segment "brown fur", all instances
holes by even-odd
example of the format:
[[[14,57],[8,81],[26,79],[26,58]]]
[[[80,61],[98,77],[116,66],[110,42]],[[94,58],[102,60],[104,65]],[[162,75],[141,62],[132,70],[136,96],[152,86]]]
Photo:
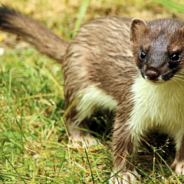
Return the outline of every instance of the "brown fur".
[[[132,138],[131,133],[131,129],[125,124],[129,119],[130,118],[129,115],[132,110],[132,108],[133,104],[131,100],[132,94],[130,93],[130,89],[132,84],[127,81],[128,83],[125,93],[122,98],[121,102],[123,102],[118,105],[118,108],[116,112],[116,117],[115,119],[116,121],[114,125],[113,136],[113,149],[114,165],[116,165],[117,166],[116,171],[118,171],[122,169],[122,166],[126,169],[122,171],[124,172],[128,170],[133,170],[132,161],[130,158],[130,155],[132,155],[134,150],[133,149],[134,140]],[[128,160],[128,162],[125,161]],[[123,111],[124,113],[121,112]]]

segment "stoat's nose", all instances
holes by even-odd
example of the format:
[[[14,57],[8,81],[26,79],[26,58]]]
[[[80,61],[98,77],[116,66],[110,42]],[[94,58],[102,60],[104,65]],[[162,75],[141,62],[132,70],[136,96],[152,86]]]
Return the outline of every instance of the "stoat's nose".
[[[147,79],[154,81],[158,80],[158,78],[160,74],[159,72],[153,69],[148,69],[145,74],[147,77]]]

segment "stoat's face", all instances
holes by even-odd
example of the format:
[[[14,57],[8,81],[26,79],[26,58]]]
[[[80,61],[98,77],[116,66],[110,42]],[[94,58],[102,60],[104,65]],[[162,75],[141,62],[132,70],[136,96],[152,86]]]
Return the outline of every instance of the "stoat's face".
[[[130,33],[130,37],[135,63],[140,71],[141,74],[144,79],[155,82],[162,82],[170,80],[180,80],[183,78],[184,82],[184,23],[180,21],[176,20],[162,19],[146,23],[146,22],[140,19],[133,19],[131,24]]]

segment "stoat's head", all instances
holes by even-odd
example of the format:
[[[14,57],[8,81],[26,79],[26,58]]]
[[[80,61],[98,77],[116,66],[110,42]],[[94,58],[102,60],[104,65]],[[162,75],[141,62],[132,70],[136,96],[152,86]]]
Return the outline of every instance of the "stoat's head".
[[[157,20],[149,22],[145,22],[144,20],[138,19],[133,19],[131,23],[130,34],[131,48],[134,56],[134,60],[136,65],[140,71],[142,77],[150,81],[157,82],[162,82],[167,81],[173,79],[173,80],[177,79],[181,80],[182,77],[184,81],[184,23],[178,20],[162,19]]]

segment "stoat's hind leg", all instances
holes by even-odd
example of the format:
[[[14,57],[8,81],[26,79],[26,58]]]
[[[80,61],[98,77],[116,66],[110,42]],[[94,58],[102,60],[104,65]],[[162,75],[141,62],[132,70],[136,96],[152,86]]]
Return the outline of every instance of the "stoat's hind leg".
[[[89,128],[87,123],[85,119],[84,121],[80,122],[80,124],[76,126],[77,125],[70,126],[69,129],[70,134],[73,141],[75,145],[80,145],[81,142],[82,144],[82,146],[91,146],[97,144],[98,142],[91,134],[90,132],[89,134]]]
[[[69,130],[71,136],[74,141],[80,141],[89,146],[97,143],[97,142],[94,137],[92,137],[88,130],[89,130],[87,121],[95,111],[104,110],[102,109],[107,109],[111,111],[115,109],[117,104],[117,103],[112,97],[108,95],[102,90],[97,87],[91,86],[83,90],[82,89],[79,96],[74,106],[70,108],[70,104],[72,104],[73,103],[68,103],[69,112],[67,116],[67,123]]]
[[[79,117],[79,112],[77,112],[75,107],[72,107],[70,110],[69,114],[66,116],[67,126],[71,137],[73,142],[76,146],[78,146],[82,144],[82,146],[89,146],[97,144],[98,142],[89,132],[88,121],[87,123],[87,118],[84,118],[82,121]],[[87,112],[90,109],[86,109]],[[88,114],[90,113],[89,111]],[[91,113],[92,115],[92,112]]]

